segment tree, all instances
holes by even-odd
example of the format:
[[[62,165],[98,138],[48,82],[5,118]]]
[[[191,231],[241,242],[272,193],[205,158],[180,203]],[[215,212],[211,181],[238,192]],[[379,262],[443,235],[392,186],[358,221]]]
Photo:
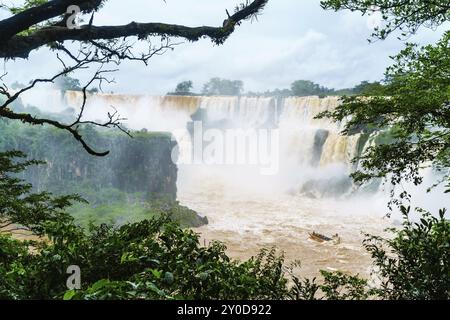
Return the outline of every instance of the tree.
[[[384,20],[384,25],[375,28],[373,35],[374,38],[384,39],[394,32],[400,31],[402,37],[406,37],[416,32],[422,26],[434,28],[443,24],[449,20],[450,3],[446,0],[420,1],[377,0],[323,0],[320,5],[325,9],[330,9],[336,11],[346,9],[352,11],[359,11],[364,15],[379,12]]]
[[[357,95],[376,95],[378,91],[379,92],[382,92],[383,86],[380,82],[374,82],[372,83],[368,81],[362,81],[362,82],[351,89],[352,94]]]
[[[177,95],[190,95],[193,87],[193,82],[189,80],[190,81],[184,81],[180,83],[176,86],[175,92],[172,94]]]
[[[115,111],[108,113],[108,120],[103,123],[99,123],[83,119],[83,113],[86,105],[87,91],[90,86],[96,84],[101,88],[102,83],[113,81],[106,76],[115,70],[106,66],[117,65],[126,60],[140,61],[146,64],[153,56],[162,54],[176,45],[169,38],[182,38],[193,42],[207,36],[217,45],[222,44],[243,21],[255,18],[267,4],[268,0],[255,0],[236,7],[234,14],[228,16],[221,26],[217,27],[202,26],[196,27],[151,22],[147,23],[130,22],[129,24],[116,26],[95,26],[95,13],[101,10],[107,0],[26,0],[21,7],[11,7],[1,3],[0,8],[8,11],[10,16],[0,21],[0,58],[5,59],[27,58],[31,52],[45,46],[53,51],[61,63],[61,71],[49,78],[32,79],[30,84],[15,92],[11,92],[5,83],[0,83],[0,97],[6,100],[0,104],[0,117],[21,121],[33,125],[41,125],[46,124],[68,132],[92,155],[105,156],[108,152],[98,152],[90,147],[78,130],[81,125],[88,123],[104,127],[114,127],[124,131],[121,126],[122,119]],[[53,119],[36,117],[30,114],[17,114],[9,108],[22,94],[43,83],[51,83],[66,75],[90,67],[94,68],[93,77],[80,89],[83,93],[83,100],[78,117],[71,123],[63,123]],[[73,14],[67,11],[75,5],[80,9],[81,17],[85,17],[88,22],[78,26],[73,24]],[[148,44],[146,52],[136,53],[129,38],[135,38]],[[157,45],[151,44],[158,36],[161,42]],[[4,75],[0,77],[0,82],[4,80]],[[68,42],[75,43],[68,46]]]
[[[441,210],[438,218],[422,211],[422,219],[415,223],[409,219],[409,209],[403,207],[404,219],[403,229],[391,229],[393,235],[385,238],[367,235],[364,245],[373,258],[381,284],[374,287],[369,286],[368,281],[356,275],[348,275],[341,272],[322,271],[323,281],[319,284],[313,279],[302,279],[292,274],[293,266],[286,266],[282,255],[278,255],[274,249],[265,249],[257,256],[245,261],[236,261],[226,256],[225,245],[219,242],[213,242],[207,246],[200,246],[198,235],[191,230],[181,228],[171,221],[171,211],[165,217],[114,227],[106,225],[94,226],[87,230],[79,226],[64,210],[79,197],[69,196],[57,198],[48,193],[32,194],[30,185],[15,177],[30,165],[36,165],[35,161],[17,162],[25,155],[20,152],[12,151],[0,154],[0,221],[3,225],[0,229],[0,299],[87,299],[91,300],[118,299],[331,299],[450,299],[450,221],[445,218],[445,210]],[[76,265],[80,267],[82,281],[80,290],[67,290],[67,266]],[[38,239],[26,241],[16,240],[8,233],[25,229],[40,235]],[[292,281],[289,287],[288,275]]]
[[[67,75],[65,75],[55,80],[55,85],[62,91],[80,91],[81,89],[81,85],[79,80],[71,77]]]
[[[389,230],[396,236],[392,238],[367,235],[363,245],[371,255],[377,270],[376,274],[382,282],[377,291],[377,295],[385,299],[408,300],[450,300],[450,221],[445,218],[446,209],[442,209],[436,217],[420,209],[421,218],[417,223],[410,218],[410,208],[400,207],[404,217],[402,228],[398,230],[394,229]]]
[[[239,80],[230,80],[218,78],[212,78],[204,85],[202,93],[205,95],[219,95],[234,96],[238,96],[242,94],[244,86],[243,82]]]
[[[65,210],[73,202],[80,199],[75,196],[55,197],[48,193],[32,194],[30,185],[15,177],[30,165],[39,164],[35,161],[18,162],[17,159],[26,156],[20,152],[10,151],[0,155],[0,299],[192,299],[281,299],[286,293],[286,280],[283,275],[283,257],[276,255],[274,250],[263,251],[259,256],[243,262],[231,260],[225,253],[226,246],[219,242],[214,242],[207,246],[201,246],[198,235],[190,229],[183,229],[171,221],[172,211],[163,217],[115,227],[106,225],[92,226],[88,231],[79,226]],[[66,269],[73,264],[79,266],[82,273],[82,290],[67,291],[66,282],[67,278]],[[31,231],[42,238],[29,241],[19,241],[9,235],[19,228]]]
[[[335,91],[333,89],[329,89],[313,82],[308,80],[297,80],[291,84],[291,89],[292,95],[297,96],[301,96],[326,95],[331,93]]]
[[[70,196],[54,197],[50,194],[45,192],[36,194],[31,192],[32,186],[18,178],[17,175],[31,165],[39,165],[44,163],[35,160],[25,161],[20,163],[15,160],[18,158],[24,158],[26,155],[19,151],[10,151],[6,152],[0,152],[0,230],[6,230],[9,232],[20,231],[29,231],[36,235],[41,235],[48,234],[46,227],[50,223],[60,222],[65,223],[72,220],[68,215],[64,213],[64,209],[77,201],[84,201],[77,196]]]
[[[16,81],[12,83],[11,86],[12,89],[15,90],[21,89],[25,87],[25,85]]]
[[[449,180],[450,151],[450,31],[447,31],[438,43],[422,47],[412,44],[407,44],[405,49],[393,58],[393,64],[385,73],[384,86],[373,92],[365,93],[366,97],[343,97],[343,103],[338,108],[321,114],[319,117],[328,117],[337,121],[346,121],[344,134],[351,133],[356,128],[364,128],[363,132],[377,131],[379,144],[368,148],[358,160],[362,168],[352,175],[358,183],[375,178],[389,178],[394,187],[405,181],[411,181],[418,186],[423,180],[420,170],[425,167],[432,167],[444,176],[436,184]],[[376,30],[375,36],[383,38],[398,29],[403,30],[404,36],[413,33],[421,26],[437,26],[449,20],[450,8],[447,1],[419,2],[409,2],[405,4],[394,1],[375,0],[369,1],[331,1],[322,1],[322,6],[336,10],[343,9],[357,10],[366,13],[375,5],[382,13],[387,25]],[[400,199],[409,197],[408,192],[401,192]],[[390,191],[394,194],[394,188]]]

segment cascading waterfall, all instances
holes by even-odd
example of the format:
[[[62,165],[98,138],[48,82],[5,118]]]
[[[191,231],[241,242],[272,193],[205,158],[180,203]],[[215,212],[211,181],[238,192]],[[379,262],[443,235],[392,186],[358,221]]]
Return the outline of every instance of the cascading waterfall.
[[[302,259],[302,276],[315,275],[319,269],[337,269],[354,273],[367,274],[370,261],[361,246],[361,231],[379,234],[386,224],[380,217],[384,214],[385,199],[378,200],[371,198],[371,207],[365,206],[367,199],[355,194],[355,188],[348,176],[355,167],[350,160],[374,141],[373,137],[364,141],[359,135],[345,136],[340,135],[342,124],[323,119],[313,119],[318,113],[335,108],[339,102],[337,97],[320,98],[316,97],[269,98],[265,97],[202,97],[100,94],[89,94],[84,115],[85,119],[103,121],[107,113],[117,109],[120,116],[127,119],[124,123],[129,129],[171,132],[179,145],[178,199],[181,203],[208,217],[210,224],[197,230],[205,241],[216,239],[226,243],[230,255],[239,258],[246,258],[257,253],[261,247],[275,245],[285,252],[288,260]],[[261,174],[260,165],[188,163],[195,150],[194,140],[196,124],[201,123],[203,134],[226,132],[241,129],[240,135],[250,132],[278,132],[278,146],[275,150],[280,169],[270,176]],[[81,92],[51,93],[47,91],[27,99],[27,104],[40,106],[45,103],[45,109],[55,112],[70,111],[75,115],[83,100]],[[308,234],[312,230],[328,234],[339,233],[344,241],[337,247],[327,247],[310,242]],[[261,144],[256,149],[246,146],[243,153],[261,153]],[[215,143],[207,140],[202,147],[206,150]],[[274,147],[271,139],[270,150]]]
[[[193,120],[201,121],[205,128],[232,129],[278,129],[280,133],[280,148],[279,152],[280,168],[276,185],[292,192],[301,192],[314,197],[346,194],[351,185],[347,179],[349,173],[355,167],[350,163],[359,150],[360,135],[344,136],[340,134],[342,124],[332,122],[326,119],[314,119],[320,112],[331,110],[339,104],[338,97],[319,98],[315,97],[294,97],[282,99],[278,98],[253,97],[147,96],[135,96],[104,94],[96,94],[89,97],[86,112],[86,117],[100,120],[106,113],[106,109],[114,107],[124,117],[128,119],[126,123],[130,128],[139,130],[144,128],[151,131],[168,131],[173,133],[180,146],[180,159],[188,159],[192,152],[192,132],[186,129]],[[67,92],[64,97],[66,105],[75,108],[81,104],[83,98],[79,92]],[[290,182],[283,186],[281,180],[287,177]],[[331,183],[333,192],[326,191]]]

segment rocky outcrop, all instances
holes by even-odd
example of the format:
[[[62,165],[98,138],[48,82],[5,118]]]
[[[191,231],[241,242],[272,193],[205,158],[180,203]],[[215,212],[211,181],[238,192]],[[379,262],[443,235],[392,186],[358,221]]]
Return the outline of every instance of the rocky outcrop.
[[[300,190],[300,193],[310,198],[321,198],[338,197],[344,194],[350,190],[353,186],[352,181],[349,177],[342,177],[338,178],[332,177],[334,178],[316,179],[312,179],[303,184]]]
[[[318,129],[315,134],[314,139],[313,151],[311,163],[312,166],[317,167],[320,163],[321,157],[323,152],[323,148],[326,141],[329,135],[329,131],[321,129]]]
[[[45,191],[60,195],[77,193],[87,200],[90,204],[77,204],[68,209],[79,224],[88,226],[90,222],[99,223],[112,223],[118,225],[166,214],[185,227],[197,227],[208,223],[207,218],[199,216],[196,212],[180,205],[176,200],[177,192],[177,166],[172,160],[172,154],[176,144],[170,133],[161,133],[142,131],[132,133],[132,139],[123,133],[110,130],[99,131],[89,127],[84,128],[82,132],[84,138],[98,150],[110,150],[109,156],[101,157],[90,156],[71,136],[60,130],[44,127],[33,127],[0,120],[0,150],[20,150],[26,153],[29,159],[44,160],[45,164],[29,167],[20,177],[31,183],[36,192]]]
[[[30,158],[44,160],[48,164],[32,168],[26,173],[26,178],[39,191],[50,191],[56,193],[77,191],[83,195],[83,189],[97,190],[112,188],[128,193],[143,193],[146,199],[164,197],[175,201],[176,195],[177,167],[171,159],[172,149],[176,146],[176,142],[172,140],[170,134],[141,132],[133,133],[133,139],[122,133],[109,131],[99,132],[89,128],[84,131],[84,135],[89,142],[98,149],[110,150],[110,154],[105,157],[94,157],[85,152],[78,143],[69,136],[61,132],[47,128],[39,128],[39,132],[31,128],[23,128],[23,134],[15,132],[24,139],[15,139],[15,144],[11,141],[9,149],[18,149],[27,153]]]

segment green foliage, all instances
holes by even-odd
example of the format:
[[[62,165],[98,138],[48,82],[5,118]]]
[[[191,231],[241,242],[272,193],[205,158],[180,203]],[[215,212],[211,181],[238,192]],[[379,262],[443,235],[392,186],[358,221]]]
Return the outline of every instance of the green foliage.
[[[244,85],[242,81],[238,80],[233,80],[235,81],[225,79],[217,78],[213,78],[204,85],[202,93],[205,95],[217,95],[234,96],[238,96],[242,94]]]
[[[325,9],[331,9],[336,11],[346,9],[352,11],[358,11],[365,15],[377,12],[381,13],[381,16],[384,21],[384,25],[375,28],[373,36],[382,39],[384,39],[392,33],[399,30],[403,38],[415,33],[421,26],[434,28],[444,23],[449,20],[450,12],[450,6],[447,0],[424,1],[420,0],[409,1],[387,0],[323,0],[320,5]]]
[[[176,166],[171,159],[172,150],[175,145],[171,138],[170,134],[141,132],[133,132],[133,139],[111,130],[100,131],[88,126],[80,129],[84,138],[98,145],[112,151],[110,155],[102,158],[95,158],[85,153],[70,135],[55,128],[31,126],[8,120],[0,120],[0,150],[22,150],[34,159],[45,159],[49,166],[32,167],[21,175],[32,184],[36,190],[45,190],[58,194],[65,194],[78,193],[92,201],[96,193],[101,193],[101,189],[116,189],[122,192],[131,194],[144,193],[146,198],[150,199],[160,196],[170,196],[175,199],[176,185]]]
[[[81,91],[81,85],[79,80],[71,77],[67,75],[63,75],[65,76],[60,77],[55,81],[55,85],[62,91]]]
[[[21,83],[20,83],[17,81],[13,82],[11,85],[11,89],[15,90],[19,90],[25,87],[25,85]]]
[[[77,224],[85,227],[92,223],[97,224],[106,223],[121,225],[127,222],[134,222],[167,214],[184,227],[195,227],[207,223],[206,218],[201,218],[198,214],[175,201],[176,187],[176,167],[170,159],[172,144],[170,135],[162,133],[135,132],[132,139],[113,131],[99,132],[90,128],[84,128],[84,136],[99,145],[109,144],[114,153],[104,158],[98,159],[79,151],[79,147],[71,137],[58,130],[45,127],[33,127],[7,120],[0,120],[0,150],[21,149],[30,154],[30,158],[46,159],[45,165],[27,167],[25,171],[16,174],[31,184],[35,192],[43,190],[59,195],[78,194],[89,203],[77,203],[67,210],[76,220]],[[14,110],[29,112],[40,111],[16,105]]]
[[[276,256],[274,250],[264,252],[258,257],[245,262],[233,261],[226,256],[224,245],[216,241],[205,247],[199,246],[199,236],[190,230],[182,229],[167,216],[163,216],[117,227],[105,225],[93,226],[88,230],[79,227],[69,215],[63,211],[69,204],[72,197],[56,198],[49,194],[41,195],[28,195],[31,186],[10,175],[19,173],[34,162],[15,163],[14,158],[24,156],[19,152],[8,152],[0,154],[1,199],[2,219],[17,223],[43,237],[39,240],[20,242],[0,232],[0,299],[51,299],[58,298],[73,299],[77,298],[90,299],[124,298],[129,299],[160,299],[165,298],[214,299],[220,298],[229,299],[274,299],[283,297],[286,282],[282,272],[283,258]],[[66,268],[71,265],[79,265],[82,273],[82,291],[66,292]]]
[[[258,256],[243,262],[230,259],[225,252],[225,246],[217,241],[205,247],[199,245],[199,236],[190,230],[182,229],[164,214],[165,210],[152,204],[143,215],[158,213],[152,218],[137,222],[113,226],[105,224],[91,226],[89,230],[79,226],[67,212],[71,203],[82,200],[77,196],[56,197],[49,193],[33,193],[32,186],[19,178],[24,168],[41,163],[32,160],[19,163],[14,159],[25,157],[21,152],[0,152],[0,222],[3,227],[11,225],[29,230],[40,236],[39,240],[20,242],[0,232],[0,298],[7,299],[216,299],[367,299],[371,297],[385,299],[450,299],[450,222],[445,217],[445,210],[441,210],[438,217],[419,210],[422,218],[416,222],[409,217],[409,208],[401,207],[405,219],[402,230],[391,230],[394,236],[387,238],[368,235],[364,245],[374,260],[375,273],[380,279],[381,285],[372,289],[364,279],[339,272],[321,272],[323,280],[319,285],[315,280],[292,278],[293,285],[289,287],[285,272],[283,256],[278,256],[274,250],[264,250]],[[363,170],[353,174],[356,180],[362,182],[375,177],[392,176],[391,181],[394,185],[406,179],[418,184],[423,180],[418,171],[423,163],[432,162],[437,169],[447,170],[449,165],[450,72],[449,31],[439,43],[421,48],[410,44],[394,60],[394,65],[386,71],[385,85],[364,82],[348,92],[366,97],[345,97],[340,107],[323,115],[339,121],[347,120],[344,133],[380,131],[376,139],[379,144],[368,149],[361,159]],[[435,27],[448,20],[449,8],[447,1],[412,1],[405,3],[388,0],[322,0],[322,7],[335,10],[348,9],[369,13],[374,10],[380,10],[386,23],[373,34],[381,39],[400,28],[404,36],[413,33],[422,25]],[[215,78],[205,85],[204,95],[241,95],[243,83]],[[62,137],[43,131],[30,130],[20,139],[1,139],[2,148],[24,145],[33,146],[35,136],[43,138],[50,145]],[[296,81],[292,87],[292,95],[327,95],[338,93],[309,81]],[[82,273],[82,289],[66,291],[67,266],[80,265]],[[123,209],[114,202],[100,205],[88,215],[118,216]],[[62,90],[79,90],[80,85],[77,79],[66,78],[61,85]],[[20,8],[11,8],[13,13],[47,2],[42,0],[29,0]],[[127,201],[138,202],[140,198],[138,190],[126,194]],[[119,198],[124,196],[120,189],[107,189]],[[88,128],[83,134],[95,137],[96,133]],[[175,215],[180,208],[175,206],[168,209]],[[127,173],[133,186],[136,177]],[[96,198],[101,201],[102,195],[97,193]],[[14,125],[6,129],[14,131]]]
[[[318,96],[321,98],[329,96],[342,96],[367,95],[371,96],[381,94],[384,85],[379,82],[374,82],[364,81],[352,88],[336,89],[328,88],[308,80],[297,80],[291,84],[291,89],[282,89],[268,90],[264,92],[249,92],[245,94],[248,96],[283,97],[298,96]]]
[[[265,7],[268,2],[268,0],[264,0],[261,4],[259,10],[256,10],[254,6],[250,6],[252,5],[252,1],[250,0],[244,0],[246,1],[239,4],[240,5],[235,6],[234,12],[235,14],[245,9],[249,9],[249,8],[253,7],[253,13],[245,20],[251,20],[252,22],[256,20],[257,22],[259,16],[261,15],[261,12]]]
[[[373,127],[382,130],[389,130],[392,138],[379,145],[371,146],[359,160],[363,169],[353,174],[356,181],[363,182],[374,178],[390,176],[390,182],[394,185],[399,184],[403,179],[419,184],[423,181],[419,169],[431,163],[436,169],[448,176],[448,166],[450,162],[450,110],[449,106],[450,96],[450,48],[449,44],[450,31],[436,44],[420,48],[410,44],[398,55],[394,59],[394,63],[386,72],[386,84],[374,97],[343,97],[343,104],[334,110],[322,113],[319,117],[329,117],[337,121],[347,120],[343,133],[348,134],[356,127]]]
[[[207,218],[202,218],[194,211],[170,199],[159,198],[150,200],[146,199],[144,195],[140,194],[130,194],[122,192],[116,189],[106,189],[87,197],[89,204],[76,204],[67,210],[75,219],[76,223],[83,227],[102,224],[122,225],[126,223],[138,222],[146,219],[155,218],[168,215],[174,221],[180,224],[181,227],[198,227],[207,223]],[[82,194],[86,195],[86,191]],[[96,200],[91,199],[96,198]]]
[[[48,2],[48,0],[24,0],[26,1],[21,1],[19,6],[17,5],[6,5],[2,3],[0,6],[2,8],[4,8],[14,15],[18,14],[24,11],[32,8],[38,6],[42,5]],[[38,30],[40,28],[44,26],[46,24],[38,24],[28,29],[21,32],[17,35],[23,36],[27,36]]]
[[[372,96],[380,94],[383,90],[383,85],[379,82],[374,82],[362,81],[360,84],[351,89],[350,90],[352,95],[365,95]]]
[[[193,87],[193,82],[189,80],[190,81],[184,81],[178,84],[177,85],[175,90],[173,93],[173,95],[191,95],[192,93],[191,91]]]
[[[441,211],[438,219],[425,212],[420,222],[414,223],[408,220],[409,210],[404,208],[405,222],[401,230],[393,230],[394,236],[386,239],[369,235],[364,245],[372,255],[382,286],[375,288],[369,287],[366,280],[339,272],[322,272],[323,282],[317,285],[316,280],[301,280],[293,276],[293,285],[289,287],[283,255],[277,255],[275,249],[264,249],[258,256],[242,262],[231,259],[225,253],[226,248],[221,242],[213,242],[206,246],[199,245],[199,236],[189,229],[182,229],[167,216],[162,216],[116,227],[104,224],[99,226],[92,225],[89,230],[77,226],[68,214],[63,212],[69,202],[61,202],[48,193],[44,204],[26,195],[29,185],[10,177],[24,169],[29,163],[17,163],[12,160],[22,154],[14,152],[0,154],[1,199],[0,208],[8,207],[8,203],[15,198],[19,205],[8,211],[6,218],[38,232],[42,237],[37,240],[20,242],[0,232],[0,299],[202,299],[366,299],[372,297],[386,299],[448,299],[450,295],[450,222],[445,217],[445,210]],[[66,289],[67,266],[78,265],[81,271],[81,290]],[[48,214],[32,216],[37,204],[43,206]],[[58,205],[46,206],[50,202]]]
[[[433,216],[429,213],[418,209],[420,216],[416,223],[410,219],[410,208],[401,207],[404,217],[403,227],[399,229],[389,229],[393,236],[385,237],[366,235],[364,246],[373,259],[373,269],[372,274],[378,281],[376,286],[368,284],[368,281],[357,276],[336,272],[320,271],[323,279],[320,284],[314,279],[301,279],[292,275],[293,284],[289,293],[290,299],[301,299],[312,300],[316,299],[337,300],[363,300],[372,298],[377,299],[400,300],[450,300],[450,221],[445,218],[445,209],[441,210],[438,217]]]
[[[290,299],[297,300],[365,300],[376,297],[376,291],[368,285],[367,280],[361,278],[357,275],[349,275],[339,271],[331,272],[321,270],[320,272],[323,279],[319,285],[316,278],[310,279],[302,279],[294,275],[290,271],[293,284],[288,295]]]
[[[334,272],[320,271],[324,279],[324,283],[319,286],[324,295],[327,300],[366,300],[372,295],[373,291],[368,287],[367,280],[362,279],[356,276],[347,275],[341,272]]]
[[[316,278],[311,279],[305,278],[307,279],[302,279],[292,274],[292,280],[293,284],[290,290],[288,295],[289,299],[294,300],[318,300],[317,294],[319,293],[320,285],[316,283]]]
[[[46,192],[38,193],[32,193],[32,186],[17,178],[16,174],[24,170],[31,165],[42,164],[37,161],[25,161],[20,163],[13,160],[16,158],[24,158],[25,156],[22,152],[16,151],[11,151],[7,152],[0,152],[0,229],[17,225],[25,226],[29,230],[38,235],[42,235],[48,232],[47,225],[42,225],[41,220],[50,223],[71,221],[71,217],[64,213],[64,209],[77,201],[83,201],[79,196],[68,196],[54,197],[50,194]]]
[[[327,95],[331,93],[333,93],[334,89],[329,89],[313,82],[312,81],[302,80],[298,80],[294,82],[293,82],[291,86],[291,89],[292,95],[297,96],[311,96],[315,95],[322,96]]]
[[[410,208],[401,207],[404,217],[403,229],[398,230],[390,229],[395,236],[391,238],[383,238],[369,235],[363,244],[371,255],[377,268],[377,273],[380,277],[382,283],[376,294],[385,299],[392,299],[425,300],[434,299],[445,300],[450,299],[450,221],[445,218],[446,209],[440,210],[438,217],[434,217],[430,213],[419,210],[421,217],[416,223],[410,219]]]

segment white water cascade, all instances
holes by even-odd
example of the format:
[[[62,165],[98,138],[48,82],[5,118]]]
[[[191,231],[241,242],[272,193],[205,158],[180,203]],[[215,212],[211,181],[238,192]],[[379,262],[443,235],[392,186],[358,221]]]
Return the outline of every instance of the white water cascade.
[[[302,275],[316,275],[319,269],[340,270],[368,274],[369,258],[361,247],[362,231],[380,234],[389,222],[383,218],[385,211],[385,199],[376,194],[358,195],[348,176],[355,166],[350,162],[363,147],[359,135],[349,136],[340,135],[341,125],[325,120],[313,119],[319,112],[335,108],[339,103],[337,97],[320,98],[316,97],[289,98],[283,99],[259,97],[214,97],[136,96],[112,94],[96,94],[88,97],[84,118],[94,120],[103,120],[108,111],[116,109],[121,116],[128,119],[125,123],[130,129],[172,132],[180,147],[180,159],[189,159],[193,152],[193,121],[201,122],[204,132],[213,129],[215,133],[238,129],[258,132],[277,132],[278,148],[274,148],[275,139],[270,141],[270,150],[276,152],[277,170],[272,175],[261,174],[261,164],[229,163],[208,165],[204,163],[179,163],[178,186],[178,200],[208,218],[210,224],[197,229],[205,242],[216,239],[226,242],[230,256],[245,258],[257,254],[262,247],[274,245],[285,252],[289,261],[300,259],[302,263]],[[54,98],[53,104],[58,111],[71,108],[77,111],[83,99],[79,92],[68,92],[63,96]],[[337,233],[343,238],[340,245],[319,244],[309,239],[308,233],[314,231],[330,235]],[[261,144],[256,148],[248,146],[242,150],[249,155],[261,152]]]
[[[338,97],[330,97],[322,99],[314,97],[288,98],[284,99],[257,97],[211,97],[139,96],[96,94],[88,98],[85,118],[100,120],[113,108],[117,109],[121,116],[127,118],[126,125],[135,130],[146,129],[150,131],[167,131],[173,133],[180,146],[182,159],[190,159],[192,154],[193,136],[188,130],[188,126],[200,111],[201,117],[195,120],[201,121],[204,129],[279,130],[278,149],[276,155],[277,175],[269,177],[249,177],[251,184],[257,179],[261,181],[258,187],[269,184],[277,189],[296,193],[303,192],[312,197],[320,197],[328,195],[339,196],[350,191],[351,184],[347,176],[353,168],[351,161],[357,155],[360,139],[360,135],[346,136],[340,135],[341,126],[326,120],[317,120],[313,118],[320,112],[337,107]],[[226,166],[216,167],[217,171],[229,175],[234,173],[242,178],[243,168],[245,174],[259,172],[255,166],[245,166],[241,162],[240,166]],[[80,92],[67,92],[64,98],[66,106],[76,109],[83,102]],[[181,166],[186,161],[180,161]],[[246,152],[250,152],[247,147]]]

